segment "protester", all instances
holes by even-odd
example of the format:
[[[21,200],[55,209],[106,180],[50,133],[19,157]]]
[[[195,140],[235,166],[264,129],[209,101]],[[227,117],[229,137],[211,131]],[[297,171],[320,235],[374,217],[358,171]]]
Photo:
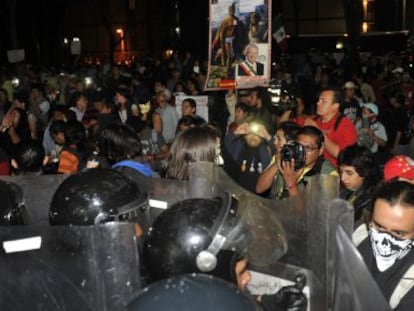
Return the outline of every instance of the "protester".
[[[308,119],[305,121],[305,125],[309,125],[317,127],[321,130],[324,135],[325,147],[324,154],[325,158],[329,161],[336,167],[337,165],[337,157],[340,151],[346,147],[357,142],[357,134],[354,126],[351,121],[340,113],[341,105],[343,105],[343,96],[342,91],[334,88],[329,88],[321,92],[317,104],[317,114],[318,116],[316,120]]]
[[[414,258],[413,244],[414,236],[414,185],[406,182],[397,180],[386,183],[379,188],[373,198],[373,209],[367,224],[362,224],[354,233],[353,238],[366,264],[383,295],[389,302],[392,310],[401,311],[406,311],[411,310],[414,302],[413,274]]]
[[[361,218],[369,212],[372,204],[372,197],[379,178],[378,168],[375,166],[373,154],[367,148],[356,145],[352,145],[342,150],[338,156],[338,165],[341,181],[343,187],[340,193],[339,197],[346,200],[354,207],[354,219],[357,223],[361,221]]]
[[[414,160],[407,156],[395,156],[385,163],[384,170],[384,181],[390,181],[396,179],[406,181],[414,184]]]
[[[203,161],[212,163],[217,162],[217,159],[220,155],[220,148],[219,137],[217,137],[216,133],[212,128],[205,126],[207,127],[199,127],[191,128],[178,135],[171,147],[170,153],[168,157],[164,176],[171,179],[186,180],[189,178],[189,163]]]

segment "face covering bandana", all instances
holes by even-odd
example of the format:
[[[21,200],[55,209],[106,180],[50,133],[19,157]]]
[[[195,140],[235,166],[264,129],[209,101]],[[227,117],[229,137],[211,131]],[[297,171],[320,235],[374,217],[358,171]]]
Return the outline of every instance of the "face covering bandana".
[[[370,236],[371,244],[376,261],[377,266],[379,271],[383,272],[392,266],[397,260],[402,258],[407,255],[410,250],[413,246],[414,241],[407,239],[399,239],[394,237],[386,232],[380,232],[374,228],[370,228]]]
[[[139,104],[140,112],[143,114],[147,113],[147,111],[148,113],[151,107],[150,102],[148,102],[144,104]]]

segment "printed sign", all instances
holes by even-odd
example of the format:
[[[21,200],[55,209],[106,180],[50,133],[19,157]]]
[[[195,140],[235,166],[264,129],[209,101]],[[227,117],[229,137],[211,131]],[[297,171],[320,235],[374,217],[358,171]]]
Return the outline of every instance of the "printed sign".
[[[234,88],[249,88],[257,86],[265,86],[270,78],[271,54],[271,26],[269,22],[271,11],[271,0],[256,0],[252,1],[240,0],[210,0],[209,57],[208,74],[206,84],[206,90],[212,90]]]

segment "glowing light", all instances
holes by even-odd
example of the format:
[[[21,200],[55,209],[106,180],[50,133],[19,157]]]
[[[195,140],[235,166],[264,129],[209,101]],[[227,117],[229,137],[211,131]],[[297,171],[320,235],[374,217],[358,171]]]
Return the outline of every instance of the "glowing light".
[[[172,56],[174,52],[172,49],[167,49],[165,52],[166,57],[168,58]]]
[[[362,25],[362,30],[365,34],[368,30],[368,23],[367,22],[363,22]]]
[[[123,52],[125,51],[125,47],[124,32],[122,28],[117,28],[116,31],[117,35],[118,33],[121,38],[121,51]]]

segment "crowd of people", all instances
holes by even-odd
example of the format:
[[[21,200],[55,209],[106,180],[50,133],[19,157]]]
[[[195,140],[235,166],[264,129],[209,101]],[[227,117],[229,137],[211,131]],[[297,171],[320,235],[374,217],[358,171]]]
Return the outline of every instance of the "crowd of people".
[[[341,66],[328,56],[313,50],[300,70],[287,65],[274,72],[280,93],[277,100],[267,87],[256,87],[251,89],[207,92],[203,89],[207,69],[199,62],[198,72],[193,71],[193,62],[174,58],[164,62],[157,60],[132,66],[87,66],[72,74],[34,69],[30,66],[21,67],[14,73],[20,83],[16,85],[10,73],[3,70],[0,93],[0,175],[78,174],[97,167],[115,170],[139,184],[143,178],[188,180],[190,163],[205,161],[220,165],[232,179],[248,191],[273,200],[281,200],[299,195],[314,175],[331,175],[340,177],[340,197],[354,207],[355,228],[364,227],[368,233],[359,245],[366,263],[387,299],[391,299],[394,289],[404,274],[414,263],[412,248],[414,244],[414,159],[414,82],[411,69],[407,64],[395,62],[382,63],[374,57],[367,59],[360,70],[346,77],[339,73]],[[192,96],[209,95],[209,120],[197,115],[197,104]],[[408,310],[414,299],[414,290],[410,290],[397,303],[395,310]],[[181,103],[181,111],[176,110],[176,95],[190,96]]]

